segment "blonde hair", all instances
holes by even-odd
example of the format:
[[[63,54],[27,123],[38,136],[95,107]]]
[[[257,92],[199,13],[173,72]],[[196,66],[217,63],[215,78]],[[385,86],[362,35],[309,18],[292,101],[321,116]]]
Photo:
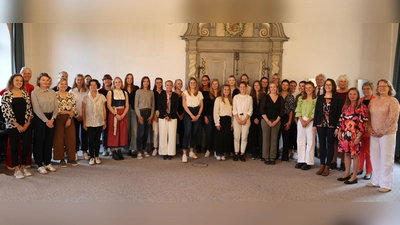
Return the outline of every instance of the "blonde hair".
[[[84,78],[83,74],[77,74],[75,78],[74,77],[74,82],[72,88],[76,88],[77,86],[77,80],[80,76],[83,80],[83,83],[81,88],[83,92],[87,92],[88,89],[87,89]]]
[[[190,96],[192,95],[192,91],[190,87],[190,81],[194,80],[196,82],[196,86],[194,91],[193,92],[193,96],[197,96],[197,95],[199,91],[199,86],[195,77],[190,77],[189,81],[188,82],[187,91]]]
[[[377,93],[376,91],[377,96],[381,96],[380,95],[378,91],[378,88],[379,82],[383,82],[387,84],[389,88],[389,90],[388,95],[392,97],[396,95],[396,91],[394,90],[393,86],[389,80],[385,79],[380,79],[377,83]]]

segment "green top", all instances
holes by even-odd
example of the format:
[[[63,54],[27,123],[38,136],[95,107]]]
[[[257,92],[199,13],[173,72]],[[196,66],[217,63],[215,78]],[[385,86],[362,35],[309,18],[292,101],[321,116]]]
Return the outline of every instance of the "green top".
[[[314,114],[316,102],[317,98],[316,98],[312,100],[303,100],[302,97],[299,97],[297,105],[295,112],[295,117],[301,117],[299,116],[310,118],[314,118]]]

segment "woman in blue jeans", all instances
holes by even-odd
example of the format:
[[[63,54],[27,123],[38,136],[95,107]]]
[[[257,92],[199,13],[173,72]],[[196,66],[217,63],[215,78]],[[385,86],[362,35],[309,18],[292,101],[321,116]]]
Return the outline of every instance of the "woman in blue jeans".
[[[336,93],[336,84],[334,80],[329,78],[325,81],[324,88],[324,93],[317,98],[315,110],[314,114],[313,131],[317,134],[319,138],[320,152],[320,169],[316,173],[317,175],[328,176],[329,174],[330,164],[332,161],[334,153],[334,141],[335,137],[334,133],[338,122],[341,111],[341,101],[340,97]]]
[[[185,111],[184,120],[184,128],[183,151],[182,162],[187,163],[187,148],[189,144],[189,136],[190,138],[190,147],[189,158],[197,158],[193,150],[196,140],[198,133],[198,129],[199,119],[203,110],[203,94],[199,91],[197,82],[196,78],[192,77],[189,79],[188,88],[183,93],[183,98],[182,103]]]
[[[152,90],[150,90],[150,80],[148,76],[144,76],[141,81],[141,86],[139,90],[137,90],[135,97],[135,110],[138,120],[137,144],[137,149],[138,153],[137,155],[137,159],[142,159],[142,151],[146,158],[150,156],[146,150],[147,140],[148,133],[151,125],[155,107],[154,102],[154,94]]]

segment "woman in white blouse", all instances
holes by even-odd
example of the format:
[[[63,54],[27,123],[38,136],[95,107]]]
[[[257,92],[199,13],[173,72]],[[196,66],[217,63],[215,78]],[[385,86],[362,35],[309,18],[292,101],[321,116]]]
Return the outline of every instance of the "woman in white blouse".
[[[78,165],[75,160],[76,146],[75,144],[76,140],[74,119],[73,118],[77,116],[77,110],[75,98],[73,94],[66,91],[68,84],[67,79],[61,78],[57,85],[59,91],[55,94],[58,101],[58,114],[55,122],[55,130],[53,148],[53,160],[60,160],[60,167],[66,167],[67,165],[64,159],[64,145],[68,156],[68,164],[74,166]]]
[[[234,135],[234,148],[235,154],[233,160],[237,162],[239,158],[242,163],[246,161],[244,156],[247,144],[248,137],[250,125],[250,118],[253,112],[252,101],[252,97],[246,94],[247,88],[247,83],[241,82],[239,87],[240,93],[233,98],[233,113],[234,119],[233,123]],[[239,152],[241,153],[239,156]],[[240,142],[241,139],[241,144]]]
[[[123,89],[123,83],[122,78],[116,77],[113,81],[112,89],[107,93],[107,107],[109,110],[108,118],[108,122],[107,145],[111,148],[112,154],[112,158],[115,160],[121,160],[125,158],[122,155],[121,149],[128,144],[128,122],[127,115],[129,108],[129,101],[128,94]],[[115,150],[117,147],[118,151]]]
[[[187,163],[187,148],[189,144],[189,137],[190,139],[190,147],[189,158],[197,158],[196,154],[193,151],[197,136],[198,132],[199,119],[203,110],[203,95],[199,90],[196,78],[192,77],[189,79],[188,88],[183,93],[183,98],[182,103],[185,111],[184,120],[184,126],[183,151],[182,162]]]
[[[82,104],[83,128],[87,131],[89,152],[90,156],[89,164],[92,165],[102,163],[99,157],[100,141],[100,137],[102,132],[106,127],[106,109],[105,105],[106,101],[104,95],[100,94],[97,90],[100,86],[99,80],[94,79],[89,82],[89,93],[83,97]]]
[[[87,95],[88,91],[88,89],[85,83],[85,80],[83,75],[81,74],[77,74],[74,80],[74,82],[71,90],[69,91],[74,95],[75,99],[77,108],[77,117],[74,118],[75,127],[76,141],[76,152],[78,152],[80,148],[81,149],[82,149],[84,159],[89,161],[89,157],[87,152],[88,148],[88,144],[87,131],[83,128],[82,105],[82,101],[83,97]],[[77,153],[75,156],[75,160],[77,160]]]

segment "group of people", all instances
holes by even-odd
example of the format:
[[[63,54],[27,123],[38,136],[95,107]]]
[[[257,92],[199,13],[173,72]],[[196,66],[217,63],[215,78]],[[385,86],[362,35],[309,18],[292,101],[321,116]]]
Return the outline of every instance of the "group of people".
[[[28,68],[22,68],[20,74],[11,75],[6,89],[2,91],[2,109],[9,138],[12,163],[17,178],[30,176],[28,159],[33,148],[33,156],[41,174],[57,170],[51,164],[51,160],[60,161],[60,166],[77,165],[77,151],[82,149],[84,159],[89,160],[89,165],[100,164],[99,150],[102,141],[104,156],[111,155],[114,160],[123,160],[122,148],[128,150],[128,156],[138,158],[161,155],[163,159],[170,159],[180,151],[184,163],[196,158],[202,149],[203,137],[205,141],[205,158],[213,154],[219,162],[232,155],[233,161],[246,161],[245,153],[250,153],[253,159],[259,159],[268,165],[274,165],[279,158],[286,163],[297,154],[296,168],[307,170],[313,168],[315,156],[319,154],[320,166],[317,175],[328,176],[331,169],[338,169],[337,162],[341,157],[340,169],[345,173],[337,180],[349,184],[357,183],[357,175],[363,174],[365,161],[366,172],[364,179],[373,179],[367,186],[372,187],[380,186],[380,192],[388,192],[392,188],[395,141],[399,111],[399,103],[394,97],[395,91],[390,81],[384,79],[378,80],[375,96],[372,82],[363,83],[363,99],[356,88],[349,88],[349,78],[342,74],[336,81],[319,74],[315,80],[316,85],[310,81],[301,81],[297,88],[297,81],[281,80],[279,74],[274,74],[271,81],[265,76],[250,85],[248,75],[242,74],[238,87],[235,75],[230,76],[224,85],[217,79],[210,80],[209,75],[203,75],[200,81],[193,77],[189,78],[187,88],[183,91],[183,82],[179,79],[174,81],[156,78],[152,89],[149,77],[143,76],[139,87],[134,84],[134,76],[129,72],[123,81],[120,77],[113,78],[107,73],[102,80],[103,84],[89,75],[76,74],[72,88],[68,86],[68,73],[64,71],[59,73],[57,85],[51,88],[51,79],[48,74],[42,73],[37,77],[36,90],[29,82],[33,72]],[[282,151],[278,150],[280,137],[283,141]],[[353,174],[350,168],[353,159]]]

